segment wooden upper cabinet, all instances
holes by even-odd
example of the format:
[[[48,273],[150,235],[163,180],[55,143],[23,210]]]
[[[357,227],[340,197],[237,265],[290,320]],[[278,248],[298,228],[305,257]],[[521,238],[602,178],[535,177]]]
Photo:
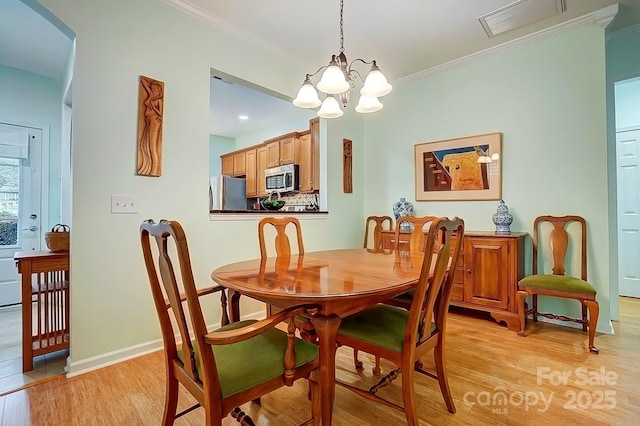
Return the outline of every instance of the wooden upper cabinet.
[[[246,151],[245,155],[246,181],[246,193],[247,197],[253,197],[257,196],[258,192],[258,187],[257,164],[257,151],[255,148]]]
[[[309,132],[304,132],[300,134],[299,143],[300,192],[310,192],[319,190],[320,186],[319,145],[319,120],[315,118],[310,121],[310,128]]]
[[[233,175],[234,165],[234,159],[233,154],[226,154],[221,156],[222,166],[222,174],[225,175]]]
[[[276,167],[281,165],[298,163],[298,138],[299,134],[296,131],[264,142],[267,148],[267,168]]]
[[[234,176],[242,176],[246,174],[246,151],[241,151],[243,152],[238,152],[234,154],[233,158],[234,170]]]
[[[264,172],[267,167],[267,146],[261,146],[256,149],[256,161],[257,165],[256,169],[257,183],[257,196],[260,197],[267,196],[265,177],[265,173]]]
[[[320,140],[319,132],[320,128],[319,123],[319,118],[317,117],[310,120],[310,132],[312,155],[312,190],[317,191],[320,189]]]
[[[299,138],[299,146],[300,150],[299,161],[299,181],[300,185],[299,190],[303,192],[313,191],[313,179],[312,175],[313,171],[312,164],[312,156],[311,137],[310,133],[302,133]]]
[[[246,151],[236,151],[228,154],[221,155],[222,165],[222,175],[239,176],[246,176]]]
[[[296,145],[297,139],[294,135],[280,140],[280,165],[289,164],[293,164],[297,162],[297,143]]]
[[[266,162],[267,168],[272,167],[276,167],[280,165],[280,141],[274,141],[266,144]]]

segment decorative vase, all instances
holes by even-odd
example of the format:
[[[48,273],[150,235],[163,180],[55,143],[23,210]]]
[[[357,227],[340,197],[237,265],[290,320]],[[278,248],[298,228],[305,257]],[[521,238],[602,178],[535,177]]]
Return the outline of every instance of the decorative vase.
[[[492,216],[493,222],[496,227],[495,232],[501,234],[511,234],[510,225],[513,220],[513,216],[509,213],[508,206],[501,200],[497,208],[496,213]]]
[[[398,201],[393,204],[393,212],[396,220],[402,216],[414,216],[414,208],[412,203],[406,200],[407,199],[403,197]],[[412,223],[404,222],[400,224],[400,230],[412,230]]]

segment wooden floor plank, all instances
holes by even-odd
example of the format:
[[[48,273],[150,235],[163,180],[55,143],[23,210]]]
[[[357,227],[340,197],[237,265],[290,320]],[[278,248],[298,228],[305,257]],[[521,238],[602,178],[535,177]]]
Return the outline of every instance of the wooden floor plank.
[[[621,298],[620,322],[614,323],[615,335],[596,334],[596,344],[601,350],[600,355],[589,354],[586,334],[578,330],[540,322],[524,339],[491,320],[458,313],[450,314],[447,337],[448,371],[457,414],[447,412],[436,381],[416,374],[416,391],[421,425],[602,425],[635,425],[640,415],[640,299]],[[0,397],[0,425],[158,425],[161,420],[164,397],[164,378],[161,353],[157,352],[68,379],[63,377]],[[248,404],[242,407],[258,425],[297,425],[309,418],[310,405],[306,397],[307,387],[303,381],[290,388],[284,388],[262,398],[262,405]],[[403,414],[392,409],[363,399],[343,388],[337,387],[334,411],[334,425],[405,425]],[[360,374],[355,373],[351,351],[341,347],[337,354],[337,377],[366,388],[377,381],[370,373],[374,360],[364,353],[365,371]],[[204,425],[203,412],[200,408],[176,421],[176,425]],[[400,404],[400,379],[379,392]],[[193,399],[183,390],[179,404],[181,409],[193,405]],[[236,421],[227,416],[223,425],[237,425]],[[431,358],[424,359],[426,369],[434,367]],[[383,361],[384,372],[392,367]]]

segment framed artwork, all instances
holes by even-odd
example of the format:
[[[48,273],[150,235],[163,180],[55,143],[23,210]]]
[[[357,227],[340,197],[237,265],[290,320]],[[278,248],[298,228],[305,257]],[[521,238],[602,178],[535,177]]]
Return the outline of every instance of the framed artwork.
[[[501,139],[502,133],[494,133],[416,144],[414,148],[415,158],[415,192],[417,201],[463,200],[501,200]]]

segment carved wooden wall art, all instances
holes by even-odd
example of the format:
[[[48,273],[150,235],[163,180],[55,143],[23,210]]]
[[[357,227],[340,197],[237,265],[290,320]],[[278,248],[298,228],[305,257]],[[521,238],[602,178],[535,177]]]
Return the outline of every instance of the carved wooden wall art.
[[[348,139],[343,139],[343,193],[353,193],[352,172],[352,141]]]
[[[137,174],[147,176],[161,176],[162,162],[163,122],[164,87],[164,83],[145,76],[140,76],[139,93],[138,128],[137,161]]]

